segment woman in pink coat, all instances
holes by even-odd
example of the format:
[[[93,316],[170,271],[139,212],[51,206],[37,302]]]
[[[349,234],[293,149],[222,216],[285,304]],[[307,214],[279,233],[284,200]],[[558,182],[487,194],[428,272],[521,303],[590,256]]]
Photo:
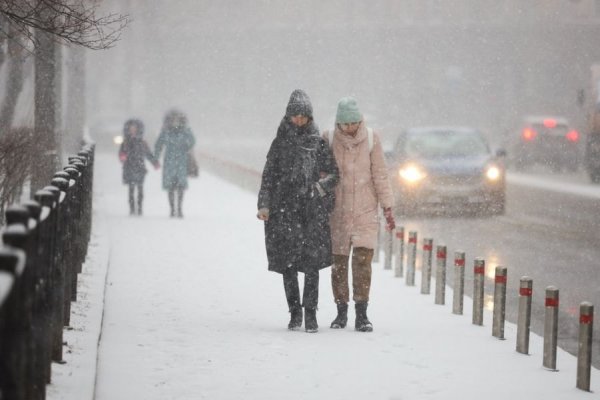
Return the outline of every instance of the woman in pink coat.
[[[349,296],[348,275],[350,254],[352,254],[352,271],[353,297],[356,312],[355,329],[362,332],[371,332],[373,328],[366,314],[369,298],[372,268],[371,264],[376,243],[379,224],[379,207],[383,208],[387,229],[392,230],[395,226],[392,210],[393,197],[381,142],[378,135],[365,125],[355,99],[348,97],[339,100],[336,116],[336,124],[333,135],[326,133],[325,137],[330,140],[336,162],[339,169],[340,179],[335,191],[335,206],[330,219],[332,238],[333,265],[332,270],[332,283],[334,298],[337,305],[338,315],[331,324],[331,328],[339,329],[346,327]]]

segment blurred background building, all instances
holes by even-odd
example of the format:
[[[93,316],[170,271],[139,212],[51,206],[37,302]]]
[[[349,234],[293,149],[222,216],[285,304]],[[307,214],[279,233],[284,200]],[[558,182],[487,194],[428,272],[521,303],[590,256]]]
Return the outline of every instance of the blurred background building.
[[[132,114],[145,118],[153,131],[159,129],[162,116],[168,108],[176,106],[188,112],[199,136],[214,134],[230,137],[271,138],[283,112],[290,92],[297,87],[305,89],[313,99],[316,120],[323,128],[331,126],[338,98],[350,94],[357,97],[367,118],[373,126],[387,131],[420,124],[456,124],[478,126],[496,138],[502,138],[526,114],[549,114],[566,116],[580,130],[585,131],[585,113],[583,105],[587,100],[591,65],[600,60],[600,0],[307,0],[300,2],[270,0],[250,1],[144,0],[104,1],[105,9],[130,13],[133,21],[118,45],[109,51],[88,53],[88,122],[90,126],[112,120],[120,122]]]

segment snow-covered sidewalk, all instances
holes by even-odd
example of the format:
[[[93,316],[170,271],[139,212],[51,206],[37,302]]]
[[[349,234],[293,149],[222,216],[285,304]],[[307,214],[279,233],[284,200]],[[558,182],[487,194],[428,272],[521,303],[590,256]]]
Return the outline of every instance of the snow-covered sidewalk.
[[[120,169],[115,156],[97,155],[95,235],[89,265],[101,270],[82,276],[84,297],[92,303],[102,300],[102,291],[84,289],[98,287],[107,275],[101,341],[99,346],[95,393],[97,400],[161,399],[471,399],[584,399],[591,395],[575,388],[576,358],[559,350],[557,373],[542,368],[542,338],[532,335],[529,357],[515,352],[516,327],[507,323],[504,341],[491,337],[491,313],[486,311],[484,328],[471,325],[471,299],[465,300],[465,316],[451,314],[451,291],[447,289],[447,306],[434,305],[433,295],[420,295],[419,275],[416,287],[410,287],[375,263],[369,316],[374,325],[374,333],[357,333],[351,328],[354,318],[345,330],[329,330],[329,324],[335,315],[328,270],[321,271],[319,320],[320,330],[317,334],[286,330],[288,319],[281,276],[267,272],[262,223],[256,220],[256,196],[203,172],[198,180],[192,180],[184,202],[185,219],[169,219],[166,195],[160,188],[160,174],[151,171],[147,178],[145,216],[127,216],[126,188],[120,184]],[[68,364],[54,367],[55,381],[49,390],[49,398],[87,400],[94,370],[88,359],[95,357],[93,326],[99,323],[100,313],[81,310],[76,323],[82,325],[67,337],[74,349],[64,357]],[[108,254],[108,275],[102,274],[102,254]],[[592,370],[592,391],[600,381],[598,370]]]

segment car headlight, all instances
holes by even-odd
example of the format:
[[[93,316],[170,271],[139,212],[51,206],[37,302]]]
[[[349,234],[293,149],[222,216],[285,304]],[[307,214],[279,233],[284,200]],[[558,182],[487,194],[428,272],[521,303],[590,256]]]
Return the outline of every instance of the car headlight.
[[[498,181],[501,177],[502,174],[500,168],[494,165],[493,165],[486,167],[485,174],[487,180],[492,181]]]
[[[420,181],[426,177],[426,173],[419,167],[415,165],[411,164],[412,165],[407,165],[399,169],[399,176],[405,181],[409,183],[416,183]]]
[[[121,145],[123,142],[123,136],[119,135],[115,136],[114,135],[113,140],[114,144],[119,145]]]

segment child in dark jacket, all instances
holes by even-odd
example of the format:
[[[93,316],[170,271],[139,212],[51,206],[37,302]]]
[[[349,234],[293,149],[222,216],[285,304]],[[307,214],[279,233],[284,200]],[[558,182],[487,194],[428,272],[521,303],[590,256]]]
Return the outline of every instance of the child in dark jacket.
[[[130,215],[142,215],[143,193],[143,184],[147,170],[145,164],[146,157],[157,170],[160,166],[159,161],[152,153],[147,143],[143,138],[144,128],[142,121],[135,119],[131,119],[125,122],[123,133],[123,142],[120,147],[119,154],[119,158],[123,166],[123,183],[129,186],[129,197]],[[137,186],[137,209],[136,211],[135,190]]]

